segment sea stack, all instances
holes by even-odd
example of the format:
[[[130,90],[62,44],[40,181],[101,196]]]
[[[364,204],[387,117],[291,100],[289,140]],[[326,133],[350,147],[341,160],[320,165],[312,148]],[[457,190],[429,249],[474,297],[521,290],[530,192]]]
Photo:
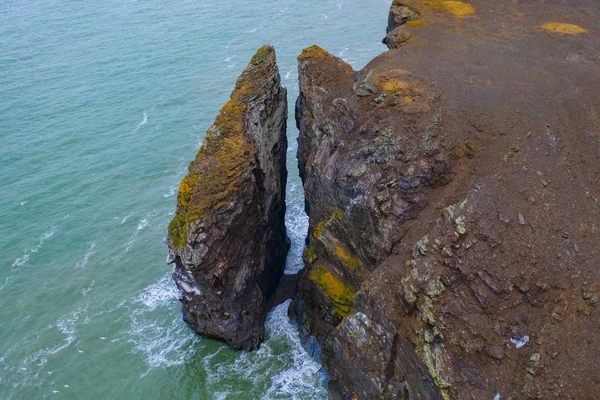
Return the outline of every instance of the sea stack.
[[[169,248],[168,262],[174,264],[173,277],[180,291],[185,321],[199,334],[226,342],[234,349],[252,350],[258,348],[263,338],[268,299],[273,295],[284,269],[289,243],[284,222],[285,208],[286,161],[287,141],[286,135],[287,91],[281,86],[274,47],[264,45],[256,53],[237,81],[229,101],[223,107],[206,134],[206,138],[195,159],[190,163],[187,176],[180,182],[176,214],[169,226],[167,240]]]

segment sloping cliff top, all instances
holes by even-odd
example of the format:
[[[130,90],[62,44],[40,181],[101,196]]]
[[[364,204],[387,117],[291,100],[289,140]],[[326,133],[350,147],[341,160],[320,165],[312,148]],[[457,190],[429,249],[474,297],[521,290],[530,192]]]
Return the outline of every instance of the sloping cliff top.
[[[395,45],[356,73],[340,60],[314,48],[299,58],[301,89],[299,118],[302,129],[299,159],[310,213],[310,246],[305,255],[308,271],[302,278],[293,311],[302,325],[322,344],[324,364],[349,398],[481,398],[595,398],[600,391],[598,318],[600,241],[600,25],[600,3],[593,1],[409,1],[394,1],[386,39],[395,40]],[[332,317],[340,297],[332,299],[329,274],[357,293],[343,306],[343,318]],[[350,266],[341,255],[350,253],[358,259]],[[336,255],[338,246],[349,250]]]

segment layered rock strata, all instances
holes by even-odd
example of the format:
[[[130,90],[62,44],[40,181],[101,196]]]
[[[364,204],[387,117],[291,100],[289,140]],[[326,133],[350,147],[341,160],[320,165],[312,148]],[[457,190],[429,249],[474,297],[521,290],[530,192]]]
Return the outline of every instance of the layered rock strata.
[[[577,8],[559,1],[540,3],[429,1],[394,2],[388,33],[412,21],[412,37],[357,71],[317,46],[305,49],[299,59],[300,92],[295,115],[300,132],[298,158],[310,221],[305,263],[290,313],[298,321],[304,340],[321,349],[320,358],[330,375],[331,395],[347,399],[467,399],[596,398],[600,392],[600,336],[598,332],[600,283],[600,138],[600,35],[594,15],[600,15],[600,4],[583,0]]]
[[[263,339],[268,300],[273,294],[284,269],[289,243],[284,226],[287,140],[286,136],[287,98],[286,89],[281,87],[274,49],[268,45],[259,49],[239,78],[229,100],[223,107],[206,134],[206,138],[195,159],[189,164],[188,174],[181,182],[177,199],[177,210],[168,231],[169,262],[174,264],[173,277],[180,291],[185,321],[197,332],[204,336],[227,342],[234,349],[255,350]]]

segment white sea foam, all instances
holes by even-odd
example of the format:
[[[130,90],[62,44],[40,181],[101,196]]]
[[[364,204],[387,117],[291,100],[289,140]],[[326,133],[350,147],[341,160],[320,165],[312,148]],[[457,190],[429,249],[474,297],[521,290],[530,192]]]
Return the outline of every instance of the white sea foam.
[[[87,288],[82,289],[81,293],[82,293],[83,296],[86,296],[91,290],[91,289],[95,284],[95,280],[92,280],[90,284]]]
[[[96,243],[92,242],[88,250],[81,261],[77,263],[76,267],[81,268],[86,268],[90,258],[96,253]]]
[[[167,193],[163,194],[163,197],[166,198],[172,197],[177,191],[177,186],[170,186],[169,191]]]
[[[158,215],[158,211],[153,211],[146,214],[143,218],[139,220],[136,230],[129,240],[126,244],[125,253],[128,253],[131,249],[136,241],[138,236],[140,232],[149,227],[152,219]]]
[[[231,392],[227,390],[225,391],[219,392],[215,392],[214,395],[213,394],[215,400],[227,400],[230,393]]]
[[[144,289],[141,294],[137,297],[137,301],[141,303],[146,307],[149,312],[159,308],[167,306],[177,301],[179,293],[170,273],[162,278],[157,282]]]
[[[199,339],[181,319],[178,314],[169,312],[167,317],[162,316],[157,318],[155,312],[162,309],[171,310],[177,301],[178,295],[177,289],[169,273],[157,282],[145,288],[140,295],[135,298],[131,305],[132,309],[129,314],[132,320],[131,329],[127,334],[130,338],[128,342],[132,344],[135,352],[140,353],[150,369],[155,368],[181,365],[194,351],[193,344]],[[122,303],[123,306],[128,307],[127,303]]]
[[[294,153],[294,155],[297,151],[298,145],[296,141],[292,141],[292,142],[288,144],[288,148],[287,151],[289,153]]]
[[[228,69],[232,69],[235,65],[236,64],[232,61],[235,59],[236,59],[237,55],[233,55],[224,59],[224,60],[227,64],[226,68]],[[203,141],[203,138],[200,142],[201,145]]]
[[[147,112],[148,111],[144,110],[142,120],[138,125],[136,129],[137,130],[141,128],[143,126],[147,124],[148,117]]]
[[[128,216],[123,217],[123,218],[120,223],[122,225],[128,220],[131,215],[131,214],[126,215]]]
[[[274,309],[269,315],[266,322],[267,335],[270,336],[269,340],[279,340],[287,343],[291,346],[292,365],[278,373],[272,378],[271,385],[267,392],[267,398],[283,398],[297,399],[306,398],[308,393],[314,398],[327,398],[327,393],[322,384],[324,378],[320,365],[312,359],[302,346],[297,328],[290,323],[288,315],[288,310],[291,300],[288,300]]]
[[[236,353],[236,358],[231,362],[224,363],[220,361],[222,357],[215,357],[219,352],[224,351],[221,347],[216,353],[203,359],[207,375],[207,390],[214,392],[235,389],[224,387],[224,377],[235,376],[239,379],[257,386],[264,384],[265,377],[271,377],[270,385],[266,389],[266,393],[260,398],[267,399],[275,398],[298,399],[310,398],[315,399],[327,399],[327,394],[321,384],[324,377],[321,371],[321,366],[313,360],[302,347],[297,329],[290,322],[287,314],[289,306],[290,299],[271,311],[268,316],[266,323],[266,339],[258,351]]]
[[[150,218],[149,217],[145,217],[139,221],[137,228],[137,231],[140,231],[144,229],[148,226],[150,222]]]
[[[345,46],[338,54],[339,57],[343,57],[346,52],[350,49],[350,46]]]
[[[26,357],[23,361],[25,369],[35,366],[42,368],[46,365],[49,357],[54,355],[67,348],[75,341],[76,324],[82,314],[86,313],[86,308],[74,311],[65,318],[57,320],[55,326],[58,331],[66,336],[63,342],[59,343],[52,347],[47,347],[40,349]],[[48,371],[49,376],[53,371]]]
[[[38,252],[42,247],[43,243],[48,239],[54,236],[57,229],[57,225],[53,225],[50,229],[42,234],[39,239],[38,243],[34,246],[26,250],[23,255],[15,260],[12,265],[13,268],[17,268],[25,265],[33,254]]]
[[[300,184],[293,182],[288,185],[288,191],[287,195],[288,201],[285,220],[288,235],[291,240],[291,247],[288,255],[285,272],[289,274],[298,273],[304,266],[302,258],[302,254],[304,250],[305,239],[308,233],[308,229],[309,221],[304,209],[303,197],[301,191],[303,190]]]

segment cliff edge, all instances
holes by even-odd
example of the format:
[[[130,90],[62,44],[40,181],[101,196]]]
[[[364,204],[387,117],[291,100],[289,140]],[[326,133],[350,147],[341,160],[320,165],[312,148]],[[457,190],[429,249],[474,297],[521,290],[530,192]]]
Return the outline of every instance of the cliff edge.
[[[169,262],[174,264],[173,277],[180,291],[185,321],[197,332],[204,336],[225,341],[235,349],[251,350],[258,347],[263,338],[268,299],[272,296],[285,267],[285,260],[289,245],[284,224],[287,140],[286,136],[287,92],[281,86],[274,48],[266,45],[259,49],[239,78],[229,100],[223,107],[206,134],[206,138],[195,159],[189,165],[188,174],[181,182],[177,199],[177,211],[168,229]]]
[[[320,349],[321,361],[331,376],[330,389],[335,399],[472,399],[597,398],[600,391],[600,346],[598,302],[600,298],[600,158],[600,31],[596,18],[600,5],[590,0],[571,5],[557,0],[542,2],[409,0],[393,2],[385,42],[391,48],[359,71],[314,45],[299,56],[300,95],[296,107],[296,120],[300,131],[298,157],[310,222],[304,265],[290,313],[298,322],[305,342]]]

